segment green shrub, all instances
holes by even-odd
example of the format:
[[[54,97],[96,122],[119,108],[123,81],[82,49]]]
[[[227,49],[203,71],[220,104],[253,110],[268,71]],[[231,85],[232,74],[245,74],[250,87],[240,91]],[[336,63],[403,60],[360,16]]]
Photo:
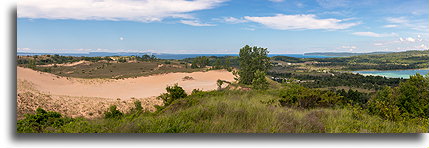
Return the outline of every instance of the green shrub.
[[[340,96],[336,93],[331,91],[323,91],[316,89],[314,89],[306,88],[300,85],[296,84],[290,84],[285,88],[280,90],[280,94],[279,94],[281,98],[279,101],[282,106],[295,107],[304,108],[306,109],[318,107],[327,107],[342,106],[343,102],[342,99],[341,101],[342,96]]]
[[[105,112],[105,117],[106,119],[113,118],[118,118],[123,116],[123,113],[118,110],[117,111],[117,106],[115,105],[111,105],[113,106],[110,106],[108,111]]]
[[[45,131],[48,127],[57,128],[63,126],[63,125],[71,122],[74,120],[71,118],[63,118],[61,114],[57,112],[50,111],[46,111],[41,108],[37,108],[35,114],[27,114],[25,115],[25,119],[19,120],[17,123],[17,132],[20,133],[34,133],[47,132]]]
[[[172,86],[167,86],[166,91],[168,92],[166,93],[161,94],[158,98],[162,99],[164,102],[164,106],[168,106],[169,105],[175,100],[186,97],[187,95],[183,88],[181,87],[177,85],[177,83]]]

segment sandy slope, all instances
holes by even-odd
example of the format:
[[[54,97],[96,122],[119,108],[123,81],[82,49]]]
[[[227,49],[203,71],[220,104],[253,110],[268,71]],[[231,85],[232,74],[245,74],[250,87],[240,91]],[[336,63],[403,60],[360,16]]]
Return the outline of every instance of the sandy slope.
[[[224,71],[216,71],[185,73],[173,73],[143,77],[116,80],[108,79],[85,79],[61,77],[48,73],[39,72],[27,68],[17,67],[17,107],[18,119],[22,119],[25,113],[33,113],[36,108],[41,107],[48,110],[59,112],[67,116],[74,117],[81,117],[91,118],[102,117],[104,112],[111,105],[117,105],[119,110],[123,112],[127,112],[134,106],[133,101],[140,100],[145,110],[154,111],[154,105],[162,105],[162,101],[153,96],[158,96],[165,91],[165,86],[177,83],[185,89],[189,94],[193,89],[212,90],[217,88],[216,81],[219,79],[230,81],[234,81],[233,76],[230,72]],[[194,78],[190,80],[184,80],[185,75]]]
[[[116,80],[98,79],[84,79],[60,77],[52,74],[39,72],[27,68],[17,67],[17,78],[20,80],[25,80],[34,84],[34,88],[44,93],[55,95],[82,96],[89,97],[119,98],[124,99],[129,99],[133,97],[138,98],[144,98],[158,95],[165,92],[166,85],[171,85],[177,83],[184,88],[187,92],[191,92],[193,89],[212,90],[217,88],[216,82],[218,79],[230,81],[234,81],[232,73],[223,70],[203,72],[183,73],[171,73],[151,76]],[[189,76],[193,78],[193,80],[183,80],[184,76]]]

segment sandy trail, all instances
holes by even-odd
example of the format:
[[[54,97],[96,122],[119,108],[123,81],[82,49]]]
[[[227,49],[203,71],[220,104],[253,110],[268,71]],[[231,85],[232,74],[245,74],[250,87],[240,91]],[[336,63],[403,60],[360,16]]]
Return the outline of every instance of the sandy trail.
[[[23,81],[27,81],[34,84],[34,88],[43,93],[54,95],[63,95],[81,97],[91,97],[114,98],[129,99],[134,97],[137,98],[145,98],[159,95],[165,92],[166,86],[177,83],[189,93],[194,89],[209,90],[213,90],[217,88],[216,81],[219,79],[229,81],[234,81],[234,77],[232,73],[224,70],[220,70],[204,72],[182,73],[172,73],[142,77],[123,79],[116,80],[108,79],[85,79],[61,77],[48,73],[39,72],[27,68],[17,67],[17,79]],[[192,80],[183,80],[184,76],[189,76],[193,78]]]

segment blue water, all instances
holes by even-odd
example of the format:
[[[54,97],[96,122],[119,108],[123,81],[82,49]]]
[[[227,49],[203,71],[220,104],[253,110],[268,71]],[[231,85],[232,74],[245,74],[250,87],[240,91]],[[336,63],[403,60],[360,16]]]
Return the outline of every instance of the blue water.
[[[141,56],[146,54],[151,55],[151,53],[141,53],[121,52],[117,53],[107,52],[91,52],[89,53],[55,53],[56,54],[64,56],[74,56],[78,57],[83,56],[88,57],[109,56]],[[176,59],[178,60],[188,58],[194,58],[200,56],[238,56],[238,54],[152,54],[154,55],[158,58],[163,59]],[[329,58],[333,56],[322,56],[314,55],[294,54],[270,54],[268,55],[269,57],[276,56],[286,56],[300,58]],[[50,54],[48,55],[53,55],[54,53],[27,53],[19,52],[16,54],[20,56],[24,56],[31,55],[29,56],[36,55],[45,55]]]
[[[426,75],[429,71],[429,69],[414,69],[410,70],[390,70],[376,71],[378,70],[370,71],[351,71],[354,73],[365,74],[372,75],[383,76],[391,78],[406,78],[406,79],[410,77],[410,75],[414,75],[417,73],[421,74],[422,75]]]

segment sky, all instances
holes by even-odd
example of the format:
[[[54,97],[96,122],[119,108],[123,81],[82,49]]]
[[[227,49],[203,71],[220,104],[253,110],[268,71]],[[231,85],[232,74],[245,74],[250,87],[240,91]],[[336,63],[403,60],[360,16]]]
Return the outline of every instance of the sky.
[[[266,48],[273,54],[290,54],[314,52],[360,52],[422,50],[428,49],[429,39],[429,0],[424,0],[20,0],[17,5],[17,52],[68,53],[109,52],[142,52],[184,54],[225,54],[238,53],[240,48],[245,45],[256,46]]]

